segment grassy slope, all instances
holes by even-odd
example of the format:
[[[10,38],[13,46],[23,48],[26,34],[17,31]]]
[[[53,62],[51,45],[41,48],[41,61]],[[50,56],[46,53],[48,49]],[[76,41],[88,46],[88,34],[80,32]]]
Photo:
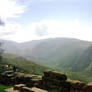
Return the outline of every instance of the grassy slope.
[[[14,65],[24,70],[22,71],[24,72],[34,74],[41,74],[46,70],[48,70],[48,68],[41,66],[36,64],[21,57],[19,57],[13,54],[5,54],[3,55],[4,57],[4,61],[3,62],[7,64],[7,63],[10,64]],[[78,81],[88,82],[92,81],[92,77],[88,75],[84,72],[71,72],[61,71],[64,72],[67,74],[68,78],[69,78],[73,80],[80,80]],[[57,69],[55,70],[60,71],[62,70],[57,70]]]
[[[3,58],[4,56],[3,63],[11,64],[16,66],[22,69],[27,73],[36,74],[41,74],[46,70],[48,70],[48,68],[38,65],[24,58],[20,57],[17,56],[13,54],[14,55],[9,54],[5,54],[4,53]]]

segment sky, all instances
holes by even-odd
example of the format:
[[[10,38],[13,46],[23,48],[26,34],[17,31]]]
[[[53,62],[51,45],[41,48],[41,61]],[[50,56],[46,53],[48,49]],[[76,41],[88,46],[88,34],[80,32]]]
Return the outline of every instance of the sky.
[[[0,39],[11,40],[19,42],[24,42],[33,40],[50,38],[61,37],[75,38],[83,40],[92,41],[92,0],[0,0]]]

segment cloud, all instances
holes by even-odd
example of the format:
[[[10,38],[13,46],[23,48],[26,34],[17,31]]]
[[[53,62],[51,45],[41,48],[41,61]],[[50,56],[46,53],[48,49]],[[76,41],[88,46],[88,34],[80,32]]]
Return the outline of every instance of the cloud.
[[[56,0],[32,0],[32,2],[51,2]]]
[[[12,39],[13,35],[19,32],[17,31],[20,31],[20,25],[16,23],[13,22],[12,24],[8,19],[15,18],[19,17],[21,15],[26,11],[27,7],[27,3],[29,0],[26,1],[22,3],[23,2],[20,2],[24,0],[19,1],[21,0],[0,0],[0,38],[3,39]]]
[[[0,14],[1,18],[5,19],[10,18],[18,17],[20,14],[24,13],[25,9],[25,6],[18,3],[18,0],[0,0]]]
[[[92,27],[90,26],[85,25],[81,25],[79,20],[77,19],[79,18],[75,18],[74,21],[64,22],[64,21],[48,20],[43,20],[36,22],[34,22],[26,26],[25,28],[19,24],[15,23],[8,23],[4,29],[2,28],[2,31],[1,30],[0,32],[1,36],[0,34],[0,38],[5,39],[11,40],[19,42],[30,41],[30,40],[43,39],[47,38],[62,37],[77,38],[79,39],[92,41],[92,35],[91,37],[92,31]],[[3,31],[3,30],[7,30],[5,31]]]
[[[2,25],[0,28],[0,36],[1,38],[6,37],[7,39],[7,36],[10,36],[14,34],[18,31],[20,31],[16,28],[18,28],[18,24],[14,23],[8,23],[10,22],[6,23],[7,24],[3,27]]]
[[[39,1],[46,2],[51,2],[55,0],[41,0]]]
[[[41,36],[43,36],[48,35],[47,28],[44,26],[40,26],[42,27],[36,27],[35,34],[36,32],[36,35],[40,37]]]
[[[92,27],[87,25],[81,24],[80,23],[79,19],[76,17],[73,21],[69,21],[67,22],[63,21],[49,20],[40,20],[42,21],[32,23],[27,26],[26,31],[24,29],[25,33],[26,41],[32,40],[35,39],[42,39],[47,38],[62,37],[77,38],[79,39],[92,41],[92,35],[91,37],[92,31]]]

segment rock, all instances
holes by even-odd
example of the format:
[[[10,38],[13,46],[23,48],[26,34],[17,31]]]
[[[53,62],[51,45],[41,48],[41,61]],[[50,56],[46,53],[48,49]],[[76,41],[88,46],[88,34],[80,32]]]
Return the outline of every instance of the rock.
[[[33,87],[31,90],[35,92],[49,92],[45,90],[39,88]]]
[[[17,89],[11,88],[5,90],[5,92],[48,92],[48,91],[38,88],[34,87],[30,88],[25,86],[26,87],[22,87],[25,85],[22,84],[14,86],[18,88]]]
[[[14,86],[14,91],[4,91],[7,92],[13,92],[17,91],[22,92],[47,92],[46,90],[56,90],[54,89],[58,90],[56,89],[60,90],[57,92],[92,92],[92,83],[87,83],[89,84],[83,83],[85,82],[67,80],[67,76],[65,74],[53,71],[46,71],[42,77],[40,76],[27,74],[21,73],[16,73],[16,76],[9,76],[13,73],[10,72],[6,75],[1,74],[0,81],[0,83],[5,84],[19,84]],[[44,89],[45,89],[45,90],[41,90]]]
[[[71,83],[73,88],[83,88],[86,84],[82,82],[73,82]]]
[[[61,87],[61,82],[65,82],[67,80],[67,76],[65,74],[54,71],[46,71],[45,73],[44,71],[44,76],[42,76],[42,80],[40,84],[40,87],[46,89],[55,89]],[[68,85],[68,83],[65,84]]]
[[[19,91],[22,92],[48,92],[48,91],[38,88],[34,87],[32,88],[24,87]]]
[[[24,87],[20,89],[19,92],[36,92],[31,90],[33,89],[27,87]]]
[[[66,81],[67,80],[67,76],[64,74],[59,72],[53,71],[48,71],[44,72],[44,74],[45,77],[50,77],[50,78],[59,80],[60,81]]]
[[[92,92],[92,83],[91,82],[89,83],[86,85],[85,84],[84,91],[87,92]]]
[[[60,86],[62,86],[64,88],[70,88],[72,85],[72,83],[67,81],[65,82],[60,82]]]
[[[24,87],[27,85],[23,84],[18,84],[20,85],[14,85],[14,88],[12,89],[17,90],[21,90],[23,86]]]
[[[19,92],[19,90],[13,90],[13,88],[8,88],[10,89],[5,89],[5,91],[3,92]]]
[[[74,91],[79,92],[85,92],[84,88],[86,84],[86,83],[78,81],[72,81],[71,84],[71,89],[70,87],[71,92],[76,92]]]
[[[56,79],[51,78],[49,77],[43,76],[42,78],[43,82],[47,82],[54,85],[60,85],[60,81]]]

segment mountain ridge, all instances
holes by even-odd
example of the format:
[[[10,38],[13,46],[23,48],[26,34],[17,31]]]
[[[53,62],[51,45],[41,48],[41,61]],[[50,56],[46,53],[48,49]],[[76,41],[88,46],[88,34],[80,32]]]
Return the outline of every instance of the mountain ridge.
[[[81,56],[87,52],[85,51],[90,49],[88,49],[92,44],[92,42],[85,41],[77,39],[69,38],[50,38],[52,39],[48,38],[50,39],[37,40],[29,42],[21,43],[7,42],[5,41],[3,48],[5,51],[5,53],[9,53],[14,54],[25,57],[26,58],[33,61],[38,64],[41,65],[52,68],[56,68],[62,70],[62,69],[72,71],[82,71],[84,68],[80,70],[78,68],[80,67],[76,67],[78,69],[74,69],[76,65],[82,60]],[[86,69],[89,66],[87,65],[86,64],[87,60],[86,62],[82,61],[85,66]],[[86,57],[89,55],[84,56]],[[90,62],[91,64],[91,61]]]

